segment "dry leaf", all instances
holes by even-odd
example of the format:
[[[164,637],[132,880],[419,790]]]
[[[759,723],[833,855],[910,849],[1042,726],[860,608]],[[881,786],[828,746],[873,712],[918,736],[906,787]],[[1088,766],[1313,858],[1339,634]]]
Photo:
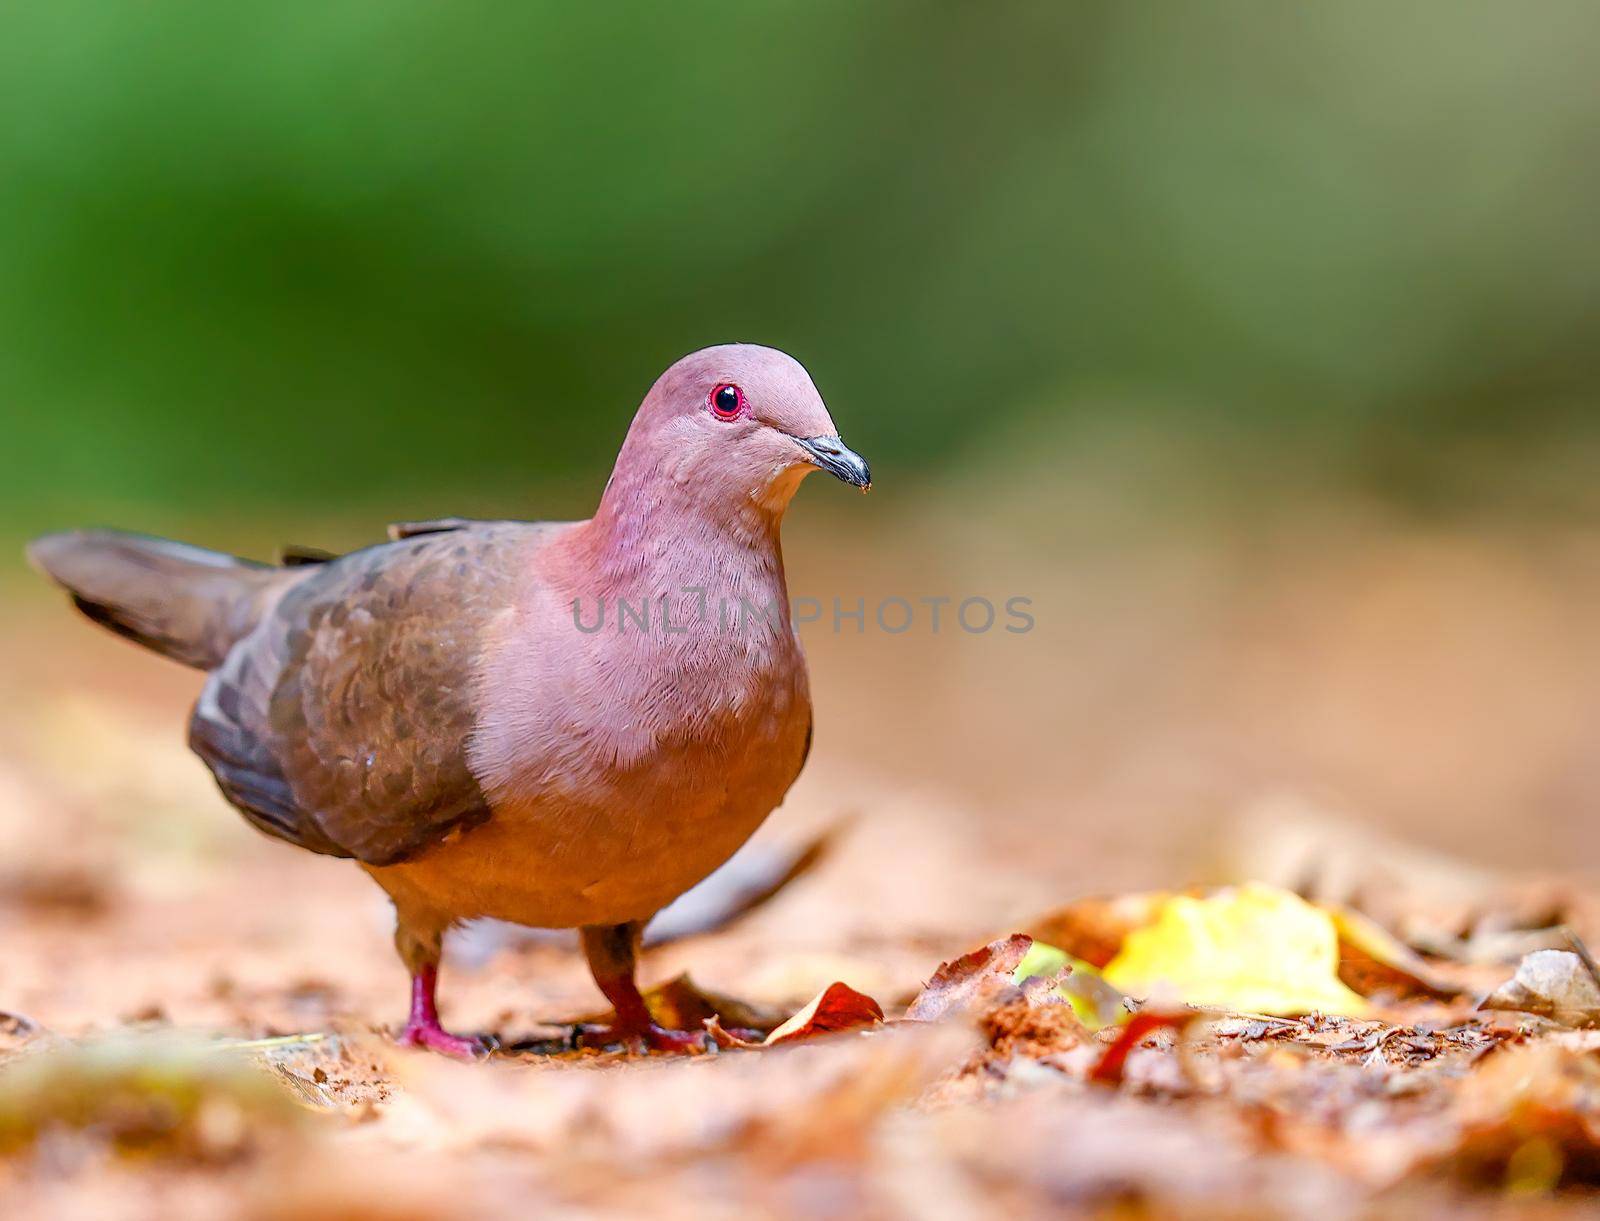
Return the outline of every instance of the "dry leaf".
[[[803,1046],[781,1056],[750,1058],[763,1068],[785,1069],[804,1079],[805,1089],[781,1106],[780,1082],[763,1083],[756,1095],[768,1104],[736,1131],[730,1143],[769,1173],[823,1162],[869,1164],[881,1154],[885,1122],[895,1110],[915,1101],[937,1077],[945,1074],[971,1052],[970,1033],[956,1027],[900,1026],[892,1034],[868,1043],[835,1040],[830,1044]],[[842,1215],[850,1211],[836,1206],[819,1209],[827,1215]]]
[[[1163,1029],[1184,1030],[1200,1015],[1191,1010],[1175,1011],[1145,1011],[1132,1015],[1089,1072],[1088,1080],[1096,1084],[1117,1085],[1122,1081],[1128,1057],[1132,1050],[1152,1034]]]
[[[1600,987],[1591,968],[1578,953],[1561,950],[1540,950],[1526,955],[1519,964],[1513,977],[1492,992],[1479,1008],[1525,1012],[1545,1016],[1565,1026],[1584,1027],[1600,1025]]]
[[[933,1021],[962,1010],[1012,984],[1014,973],[1034,941],[1026,934],[1014,934],[984,946],[950,962],[942,963],[908,1008],[905,1017],[913,1021]]]
[[[756,1050],[826,1034],[844,1032],[882,1024],[884,1016],[881,1006],[872,998],[851,988],[842,982],[835,982],[824,989],[799,1011],[773,1030],[761,1041],[749,1039],[739,1032],[727,1030],[717,1016],[712,1016],[705,1023],[708,1034],[719,1047],[727,1049]]]
[[[872,998],[854,990],[842,982],[835,982],[827,987],[791,1018],[769,1033],[764,1044],[769,1047],[821,1034],[842,1032],[881,1024],[884,1016],[881,1006]]]
[[[1170,894],[1164,892],[1146,892],[1109,897],[1095,896],[1079,899],[1038,919],[1028,931],[1034,939],[1058,947],[1067,954],[1102,970],[1116,957],[1129,933],[1152,922]]]
[[[1400,996],[1448,999],[1460,995],[1463,989],[1440,975],[1427,961],[1370,918],[1343,906],[1323,905],[1334,924],[1339,940],[1340,979],[1366,996],[1380,990],[1393,992]]]
[[[1361,996],[1383,991],[1410,998],[1452,999],[1464,990],[1376,922],[1349,908],[1337,905],[1317,904],[1331,918],[1338,935],[1339,980]],[[1030,930],[1037,941],[1057,946],[1070,958],[1102,971],[1121,953],[1129,936],[1155,923],[1176,896],[1168,892],[1143,892],[1128,895],[1080,899],[1037,920]],[[1204,900],[1227,891],[1188,892],[1189,900]],[[1335,992],[1338,1004],[1347,1005],[1348,997]],[[1083,1003],[1078,1003],[1080,1015],[1091,1021]],[[1261,886],[1262,891],[1277,889]]]

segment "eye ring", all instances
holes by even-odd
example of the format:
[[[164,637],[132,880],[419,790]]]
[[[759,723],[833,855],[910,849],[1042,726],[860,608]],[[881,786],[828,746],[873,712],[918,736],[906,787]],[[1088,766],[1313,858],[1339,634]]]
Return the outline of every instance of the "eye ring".
[[[745,413],[746,403],[744,393],[737,385],[730,383],[720,383],[713,387],[708,396],[708,408],[717,419],[724,421],[735,420]]]

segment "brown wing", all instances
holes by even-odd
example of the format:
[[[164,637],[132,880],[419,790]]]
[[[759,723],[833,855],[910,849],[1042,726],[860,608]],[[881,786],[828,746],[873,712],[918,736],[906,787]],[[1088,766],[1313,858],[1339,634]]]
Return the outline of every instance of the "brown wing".
[[[436,842],[454,828],[473,825],[489,815],[483,794],[467,765],[467,744],[475,723],[473,681],[486,626],[511,605],[518,555],[542,528],[526,523],[487,523],[369,548],[306,569],[307,576],[289,590],[251,636],[240,642],[207,684],[191,722],[191,744],[212,769],[225,795],[264,831],[319,852],[390,865]]]

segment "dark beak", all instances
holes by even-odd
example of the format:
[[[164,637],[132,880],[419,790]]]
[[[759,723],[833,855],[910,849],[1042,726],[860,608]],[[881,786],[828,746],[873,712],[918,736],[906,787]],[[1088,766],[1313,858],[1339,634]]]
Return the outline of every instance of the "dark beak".
[[[845,446],[838,435],[795,439],[806,455],[808,460],[821,469],[847,483],[865,490],[871,488],[871,474],[868,464],[861,456]]]

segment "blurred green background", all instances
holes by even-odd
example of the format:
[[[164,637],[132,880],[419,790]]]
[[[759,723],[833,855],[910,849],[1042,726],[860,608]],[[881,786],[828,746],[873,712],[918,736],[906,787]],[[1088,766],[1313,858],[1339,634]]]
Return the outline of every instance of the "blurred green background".
[[[688,349],[735,338],[784,346],[808,364],[852,443],[871,456],[881,484],[947,471],[975,446],[1069,444],[1075,427],[1114,419],[1206,440],[1218,475],[1260,473],[1262,454],[1426,508],[1503,493],[1536,505],[1587,485],[1600,410],[1600,98],[1594,71],[1600,8],[1584,1],[1273,4],[786,2],[650,5],[352,3],[53,3],[5,6],[0,51],[0,392],[7,423],[0,494],[8,533],[97,520],[153,528],[198,514],[306,505],[411,514],[462,509],[580,512],[591,504],[635,403],[661,368]]]

